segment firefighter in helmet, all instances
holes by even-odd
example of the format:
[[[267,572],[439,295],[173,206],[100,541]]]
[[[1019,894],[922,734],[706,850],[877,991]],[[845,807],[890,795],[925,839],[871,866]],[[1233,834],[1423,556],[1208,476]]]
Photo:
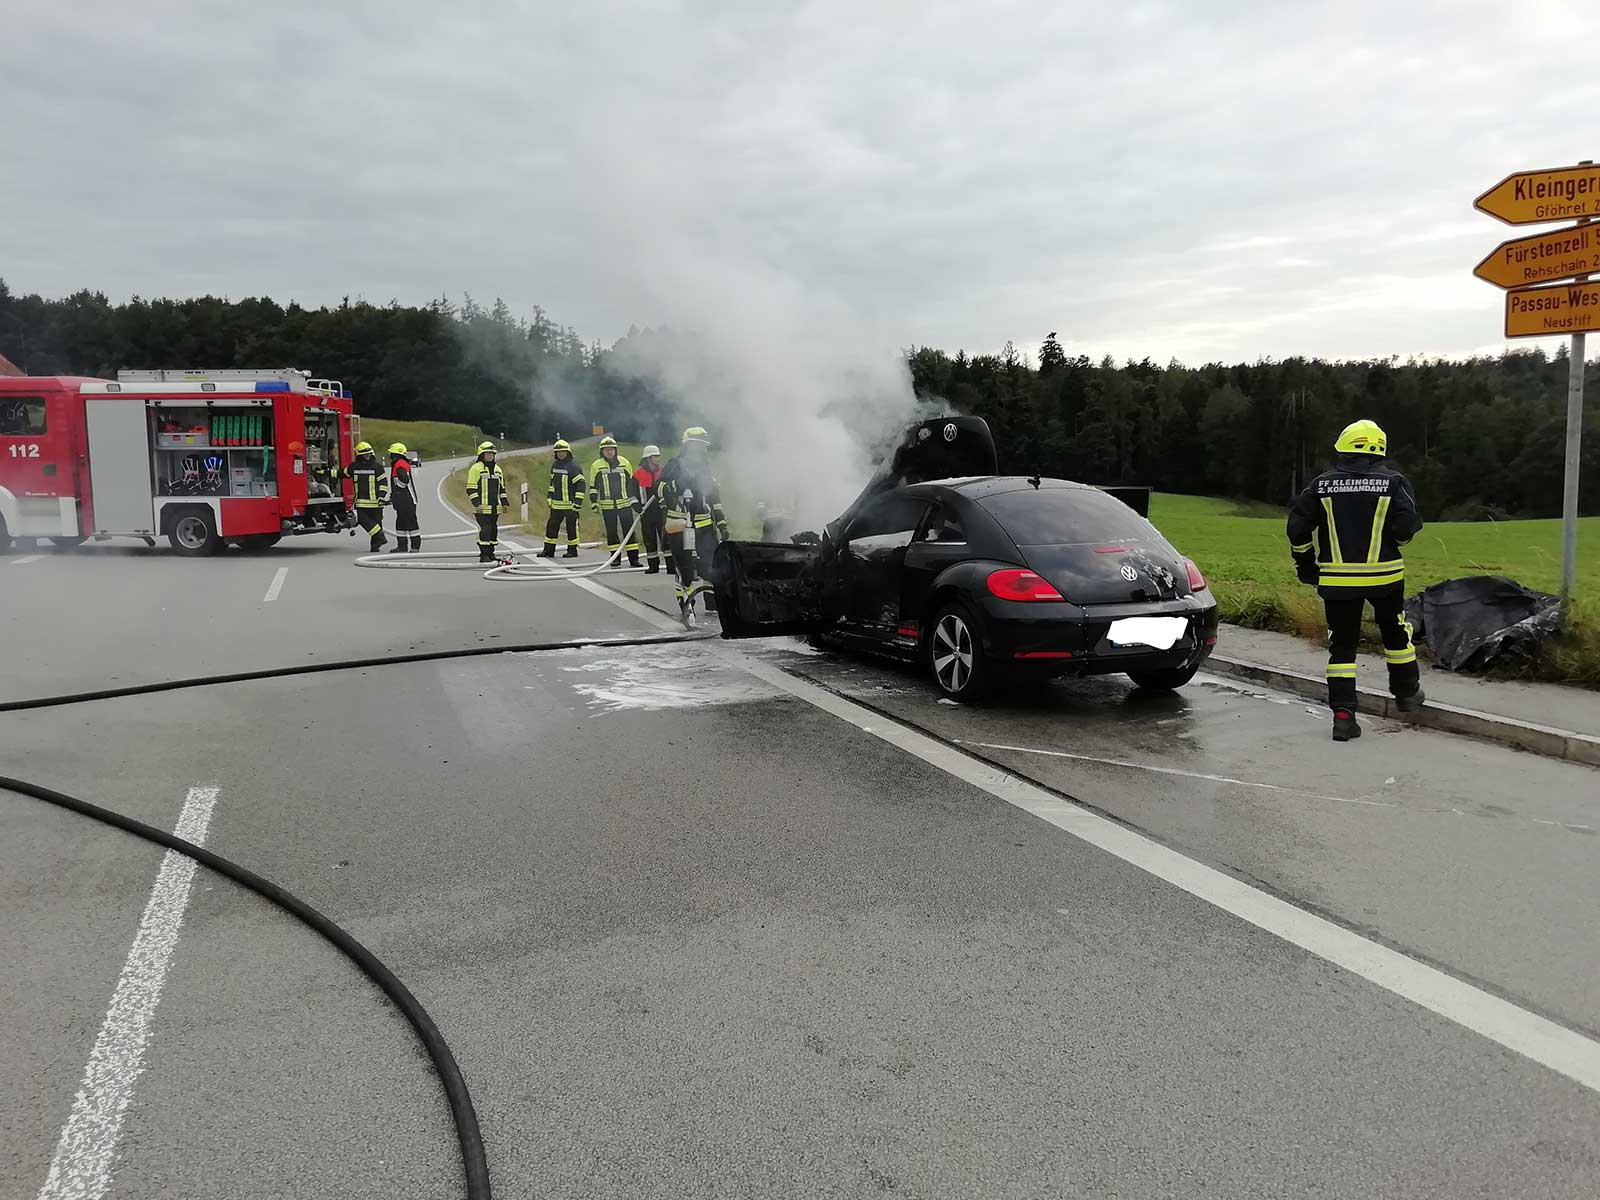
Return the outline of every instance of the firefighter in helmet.
[[[389,497],[393,509],[397,544],[390,554],[416,553],[421,551],[421,536],[418,520],[417,495],[407,448],[397,441],[387,449],[391,459]]]
[[[710,436],[703,427],[695,426],[684,431],[680,454],[665,465],[656,486],[658,502],[664,507],[670,554],[678,569],[676,592],[682,619],[687,628],[694,628],[696,600],[703,594],[708,614],[716,611],[715,594],[706,578],[717,543],[729,536],[720,498],[720,486],[711,469],[709,458]]]
[[[591,507],[602,516],[608,553],[613,557],[623,548],[624,538],[630,566],[638,567],[640,544],[635,526],[635,515],[639,505],[637,484],[634,479],[632,465],[621,453],[614,437],[606,434],[600,442],[600,458],[590,467],[589,492]]]
[[[1292,504],[1287,523],[1287,535],[1299,580],[1319,587],[1329,631],[1328,702],[1334,714],[1333,740],[1343,742],[1361,736],[1357,719],[1356,658],[1364,606],[1370,605],[1385,648],[1390,690],[1400,711],[1415,711],[1424,703],[1411,627],[1404,616],[1404,565],[1401,549],[1422,527],[1410,481],[1386,462],[1387,442],[1385,432],[1369,419],[1347,425],[1335,443],[1335,466],[1312,480]]]
[[[643,507],[655,494],[655,485],[662,472],[661,453],[658,446],[652,444],[643,447],[640,466],[634,472],[636,487],[636,502],[643,510],[640,514],[640,531],[646,558],[646,574],[660,573],[661,567],[661,551],[666,548],[666,569],[669,574],[675,572],[674,561],[667,543],[665,510],[659,502]]]
[[[487,440],[479,444],[477,457],[468,470],[466,491],[479,527],[477,541],[480,562],[489,563],[494,561],[494,551],[498,541],[498,522],[500,514],[509,510],[509,496],[503,471],[496,461],[496,449],[494,443]]]
[[[370,552],[376,553],[388,541],[383,529],[383,514],[388,501],[389,485],[385,470],[369,442],[361,441],[355,447],[355,457],[350,466],[345,469],[344,475],[353,481],[358,525],[370,536]]]
[[[566,439],[558,439],[553,445],[553,459],[547,493],[549,513],[540,558],[554,558],[558,533],[563,523],[566,527],[566,557],[578,558],[578,513],[582,506],[586,491],[584,474],[573,457],[571,445]]]

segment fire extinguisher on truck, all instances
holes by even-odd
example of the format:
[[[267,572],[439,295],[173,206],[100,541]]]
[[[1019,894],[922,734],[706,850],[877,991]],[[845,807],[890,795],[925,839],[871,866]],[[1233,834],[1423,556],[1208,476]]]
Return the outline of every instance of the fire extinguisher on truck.
[[[338,532],[354,527],[353,488],[342,472],[351,461],[356,421],[351,396],[338,381],[314,379],[301,370],[227,370],[122,370],[115,381],[80,377],[0,377],[0,550],[14,538],[46,538],[59,546],[76,546],[87,538],[132,537],[152,545],[163,535],[181,555],[209,555],[232,543],[246,550],[266,549],[288,535]]]

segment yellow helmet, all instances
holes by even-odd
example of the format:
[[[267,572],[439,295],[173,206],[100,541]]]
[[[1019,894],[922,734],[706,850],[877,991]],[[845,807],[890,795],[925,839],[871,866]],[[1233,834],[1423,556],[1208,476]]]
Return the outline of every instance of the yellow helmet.
[[[552,449],[557,452],[564,451],[571,453],[571,444],[565,439],[557,439],[553,444]]]
[[[618,444],[615,438],[609,435],[605,435],[599,442],[599,446],[602,450],[608,447],[612,448],[616,448]]]
[[[373,452],[373,448],[369,442],[362,441],[357,443],[354,449],[356,454],[368,454]]]
[[[481,455],[486,452],[494,452],[496,448],[495,444],[489,440],[485,440],[478,445],[477,449],[477,453]]]
[[[709,448],[710,442],[709,435],[706,428],[695,426],[685,430],[682,437],[682,443],[686,446],[692,443],[697,443]]]
[[[403,443],[398,442],[391,444],[388,448],[388,453],[394,455],[405,456],[408,452],[406,447]]]
[[[1363,419],[1350,424],[1341,432],[1335,444],[1336,452],[1374,455],[1380,457],[1387,456],[1387,438],[1383,430],[1374,421]]]

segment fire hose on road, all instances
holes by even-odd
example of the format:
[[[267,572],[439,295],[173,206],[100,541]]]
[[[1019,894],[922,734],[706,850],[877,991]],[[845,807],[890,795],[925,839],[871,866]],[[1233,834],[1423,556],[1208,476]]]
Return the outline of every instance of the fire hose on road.
[[[481,572],[485,579],[501,581],[536,582],[567,581],[608,573],[641,572],[643,567],[614,565],[640,530],[643,514],[659,502],[653,495],[635,514],[633,522],[605,561],[595,566],[575,568],[515,561],[542,555],[542,550],[502,547],[498,552],[504,560]],[[405,555],[385,553],[363,555],[353,561],[360,567],[394,569],[437,570],[479,570],[483,565],[474,551],[432,551]],[[477,530],[467,529],[458,532],[424,535],[424,539],[462,537],[475,534]],[[598,543],[583,543],[590,547]]]

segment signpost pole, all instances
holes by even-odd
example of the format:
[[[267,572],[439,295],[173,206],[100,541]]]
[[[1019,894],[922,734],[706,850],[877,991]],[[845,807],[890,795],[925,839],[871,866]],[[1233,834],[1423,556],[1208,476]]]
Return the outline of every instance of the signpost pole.
[[[1586,333],[1576,331],[1571,337],[1567,399],[1566,430],[1563,494],[1562,567],[1561,597],[1564,605],[1570,604],[1576,581],[1576,561],[1581,439],[1584,410],[1584,390],[1586,366]],[[1593,160],[1584,160],[1579,165],[1589,166]],[[1579,220],[1578,225],[1588,224],[1588,220]],[[1589,278],[1582,275],[1580,282]]]
[[[1575,586],[1581,435],[1583,418],[1586,334],[1574,333],[1571,338],[1567,407],[1563,501],[1561,597],[1564,603],[1570,602]]]

